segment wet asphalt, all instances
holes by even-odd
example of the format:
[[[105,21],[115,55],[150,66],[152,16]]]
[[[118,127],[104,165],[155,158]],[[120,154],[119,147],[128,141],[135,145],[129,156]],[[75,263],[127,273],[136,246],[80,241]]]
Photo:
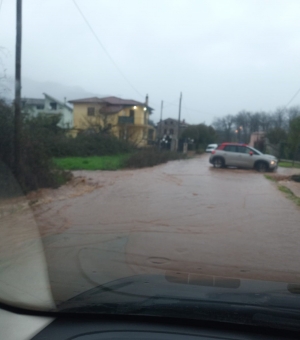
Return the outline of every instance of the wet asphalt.
[[[96,171],[92,172],[76,171],[75,176],[84,176],[98,184],[94,191],[75,197],[48,203],[35,210],[36,221],[42,235],[51,286],[57,304],[91,288],[116,279],[139,274],[163,274],[167,272],[191,273],[239,278],[291,282],[300,282],[300,209],[281,192],[277,188],[276,184],[266,179],[263,174],[251,170],[231,169],[214,169],[208,162],[208,154],[198,158],[172,162],[152,168],[110,172]]]

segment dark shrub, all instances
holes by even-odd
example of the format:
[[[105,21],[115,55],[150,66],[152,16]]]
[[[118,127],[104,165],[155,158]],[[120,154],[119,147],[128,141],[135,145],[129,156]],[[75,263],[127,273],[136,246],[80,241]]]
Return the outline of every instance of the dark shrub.
[[[100,156],[111,155],[118,154],[127,153],[133,150],[133,148],[128,142],[117,139],[116,137],[105,133],[101,133],[89,134],[80,134],[74,138],[70,136],[69,137],[64,134],[60,134],[53,136],[52,141],[49,145],[48,149],[50,153],[53,157],[77,157]]]
[[[296,175],[292,175],[291,178],[293,181],[300,182],[300,174]]]
[[[14,126],[13,117],[13,112],[11,107],[6,104],[3,100],[0,100],[0,160],[6,164],[11,167],[13,163],[13,130]]]
[[[140,150],[138,151],[128,158],[125,162],[125,167],[132,168],[136,168],[151,167],[160,164],[165,163],[171,160],[176,160],[186,158],[186,156],[181,153],[174,152],[163,150],[159,150],[156,148],[148,148],[150,149],[146,149]]]
[[[44,187],[57,187],[71,177],[70,173],[56,169],[52,162],[51,147],[54,136],[62,133],[57,127],[55,117],[46,118],[42,117],[35,118],[30,120],[23,117],[23,125],[21,139],[21,173],[18,179],[20,186],[24,192]],[[20,194],[20,190],[16,190],[16,185],[12,179],[14,162],[13,155],[13,139],[14,135],[13,112],[13,108],[0,99],[0,160],[1,164],[0,171],[0,189],[1,195],[6,192],[10,196],[14,194]]]

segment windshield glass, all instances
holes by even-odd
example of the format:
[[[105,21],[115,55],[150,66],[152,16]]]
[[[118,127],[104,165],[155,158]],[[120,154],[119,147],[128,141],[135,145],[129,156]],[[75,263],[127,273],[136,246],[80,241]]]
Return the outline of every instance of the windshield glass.
[[[288,320],[290,310],[300,318],[300,246],[299,178],[300,174],[300,113],[299,78],[295,70],[300,69],[299,28],[300,9],[298,0],[260,1],[211,0],[192,1],[155,0],[149,1],[90,0],[50,1],[5,1],[0,1],[0,254],[0,302],[28,309],[113,314],[141,314],[199,319],[225,313],[234,323],[239,312],[255,313],[263,307],[272,315],[278,307]],[[208,311],[200,314],[200,306]],[[248,146],[255,154],[249,154]]]

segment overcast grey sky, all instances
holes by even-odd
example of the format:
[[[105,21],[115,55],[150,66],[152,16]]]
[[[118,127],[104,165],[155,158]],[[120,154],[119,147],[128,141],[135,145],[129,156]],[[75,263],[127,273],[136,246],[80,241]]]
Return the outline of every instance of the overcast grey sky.
[[[300,87],[300,0],[108,0],[75,0],[108,52],[123,73],[140,95],[125,81],[99,45],[71,0],[23,0],[23,76],[37,82],[53,82],[71,86],[78,86],[90,93],[101,95],[112,95],[144,101],[144,95],[149,94],[150,105],[155,108],[154,120],[158,120],[161,100],[165,101],[164,117],[177,117],[179,93],[183,91],[183,106],[182,115],[189,123],[211,122],[214,117],[238,112],[243,109],[254,111],[269,111],[286,104]],[[0,12],[0,45],[9,52],[3,59],[8,75],[14,75],[15,17],[15,0],[3,0]],[[295,105],[300,104],[300,95],[290,104]],[[43,90],[42,86],[36,96],[41,98]],[[67,94],[61,93],[61,99]]]

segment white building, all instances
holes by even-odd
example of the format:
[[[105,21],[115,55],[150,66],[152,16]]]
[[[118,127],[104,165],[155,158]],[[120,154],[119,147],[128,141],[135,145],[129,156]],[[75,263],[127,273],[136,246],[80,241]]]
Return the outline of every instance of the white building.
[[[40,114],[47,115],[61,115],[61,118],[58,124],[59,127],[64,128],[69,128],[69,129],[73,128],[73,111],[72,107],[67,104],[66,101],[62,102],[56,99],[45,93],[43,93],[44,97],[43,99],[29,98],[22,98],[23,112],[31,116],[35,117]]]

